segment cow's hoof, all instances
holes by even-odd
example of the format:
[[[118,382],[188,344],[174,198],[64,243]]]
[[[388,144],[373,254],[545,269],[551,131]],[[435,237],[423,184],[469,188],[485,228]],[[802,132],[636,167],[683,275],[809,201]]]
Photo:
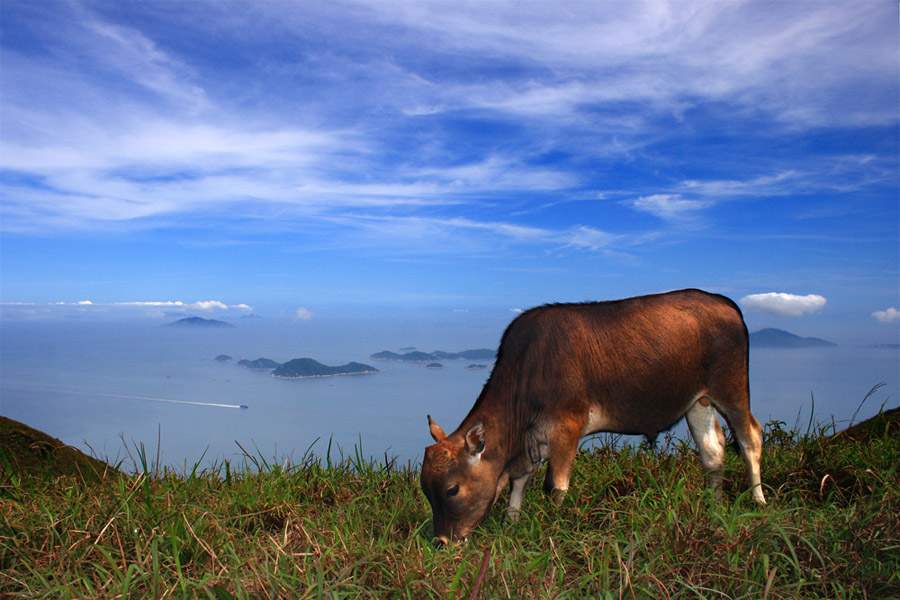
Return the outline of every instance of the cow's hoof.
[[[557,505],[561,505],[566,497],[567,490],[559,489],[554,489],[550,492],[550,496],[553,502]]]
[[[506,510],[506,518],[508,522],[512,523],[516,523],[519,519],[521,512],[517,509],[510,509],[512,508]]]

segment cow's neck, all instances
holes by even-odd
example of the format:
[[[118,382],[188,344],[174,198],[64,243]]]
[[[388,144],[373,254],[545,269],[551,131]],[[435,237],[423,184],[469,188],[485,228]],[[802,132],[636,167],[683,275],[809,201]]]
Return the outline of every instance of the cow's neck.
[[[531,424],[519,408],[514,386],[498,384],[492,376],[473,407],[458,429],[463,435],[475,424],[482,423],[485,430],[486,447],[482,460],[490,461],[498,467],[497,478],[510,469],[514,471],[521,471],[523,467],[530,471],[530,465],[517,466],[528,453],[526,445]],[[509,473],[515,477],[520,473]]]

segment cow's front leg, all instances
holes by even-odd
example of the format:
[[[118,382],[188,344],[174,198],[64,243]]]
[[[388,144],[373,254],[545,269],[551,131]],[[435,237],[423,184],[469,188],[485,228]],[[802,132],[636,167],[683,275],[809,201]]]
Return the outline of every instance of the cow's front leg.
[[[528,472],[516,479],[512,479],[511,489],[509,503],[507,510],[507,518],[512,522],[516,522],[520,516],[524,493],[526,485],[534,472]]]
[[[547,457],[547,471],[544,483],[544,490],[558,506],[562,503],[566,495],[573,470],[573,466],[581,434],[581,425],[572,423],[569,427],[561,423],[549,437],[549,449]]]

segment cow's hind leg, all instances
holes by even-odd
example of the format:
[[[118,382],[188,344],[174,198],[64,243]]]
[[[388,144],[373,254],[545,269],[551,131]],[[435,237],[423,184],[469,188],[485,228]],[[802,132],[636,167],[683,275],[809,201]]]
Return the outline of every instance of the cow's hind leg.
[[[716,403],[719,409],[725,417],[733,432],[746,466],[748,483],[751,489],[752,498],[761,505],[765,505],[766,501],[762,489],[760,463],[762,451],[762,427],[749,410],[749,400],[738,406],[722,406]]]
[[[714,407],[709,402],[707,398],[701,397],[695,402],[686,415],[686,419],[693,438],[699,450],[703,466],[708,476],[710,486],[715,492],[717,497],[721,500],[724,464],[725,438]]]
[[[735,418],[729,415],[729,422],[732,427],[746,465],[748,481],[753,499],[760,504],[765,505],[766,501],[762,489],[760,463],[762,451],[762,427],[748,409]]]

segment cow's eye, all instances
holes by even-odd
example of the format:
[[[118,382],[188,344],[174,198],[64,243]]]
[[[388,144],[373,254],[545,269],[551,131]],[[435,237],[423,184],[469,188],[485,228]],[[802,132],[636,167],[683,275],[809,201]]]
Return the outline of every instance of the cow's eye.
[[[457,484],[445,491],[445,496],[446,498],[450,498],[456,496],[459,492],[459,485]]]

